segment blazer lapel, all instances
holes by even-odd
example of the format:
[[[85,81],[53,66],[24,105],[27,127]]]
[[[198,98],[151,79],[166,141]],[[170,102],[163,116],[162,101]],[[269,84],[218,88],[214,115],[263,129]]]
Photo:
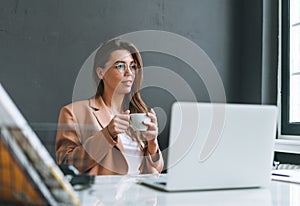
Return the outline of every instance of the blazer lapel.
[[[93,98],[89,100],[89,104],[92,109],[93,109],[93,113],[101,127],[104,128],[108,125],[112,118],[113,118],[109,112],[109,110],[103,101],[102,97],[98,97],[100,98]]]
[[[93,109],[93,113],[101,127],[104,128],[109,124],[113,117],[109,112],[109,110],[102,98],[103,97],[99,97],[97,98],[93,98],[89,99],[89,104],[92,109]],[[116,145],[123,154],[124,152],[124,150],[123,145],[120,138],[119,139]]]

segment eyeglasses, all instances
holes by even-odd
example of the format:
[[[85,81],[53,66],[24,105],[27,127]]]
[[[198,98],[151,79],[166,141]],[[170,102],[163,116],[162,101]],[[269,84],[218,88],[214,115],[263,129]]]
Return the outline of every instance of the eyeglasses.
[[[131,72],[134,73],[138,70],[139,70],[139,69],[136,63],[132,63],[128,66],[125,62],[118,62],[116,63],[115,63],[114,67],[122,74],[124,74],[126,70],[126,69],[130,69]]]

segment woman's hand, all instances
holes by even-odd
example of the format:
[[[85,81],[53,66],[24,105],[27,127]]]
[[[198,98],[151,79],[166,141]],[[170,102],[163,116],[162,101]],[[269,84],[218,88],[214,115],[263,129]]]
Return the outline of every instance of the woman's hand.
[[[108,131],[113,138],[115,139],[118,135],[118,134],[125,133],[129,126],[130,114],[129,116],[130,112],[129,110],[126,110],[124,113],[115,115],[108,125],[107,127]]]
[[[153,155],[157,152],[158,148],[158,144],[157,139],[158,133],[157,118],[154,110],[151,107],[150,112],[147,113],[147,116],[150,117],[151,121],[152,122],[143,122],[144,125],[148,126],[148,130],[143,132],[141,132],[143,136],[147,139],[148,143],[148,150],[151,155]]]

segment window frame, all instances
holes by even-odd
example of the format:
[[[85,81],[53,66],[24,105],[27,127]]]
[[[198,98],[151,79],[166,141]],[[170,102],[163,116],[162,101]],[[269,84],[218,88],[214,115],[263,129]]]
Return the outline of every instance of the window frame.
[[[290,40],[290,12],[290,0],[279,0],[279,50],[278,75],[278,106],[279,110],[278,123],[278,135],[275,146],[275,151],[283,152],[294,153],[300,154],[300,123],[289,123],[289,112],[290,108],[289,105],[290,101],[289,99],[290,93],[289,89],[290,81],[290,46],[289,48]]]
[[[289,89],[290,81],[290,47],[289,48],[290,42],[290,31],[289,27],[290,23],[290,18],[289,12],[290,6],[289,4],[290,0],[283,0],[282,7],[282,62],[281,69],[282,79],[281,77],[282,84],[282,89],[281,108],[282,112],[281,121],[281,133],[282,135],[286,135],[299,136],[300,134],[300,123],[291,123],[289,122],[290,100],[289,101],[290,93],[290,87]]]

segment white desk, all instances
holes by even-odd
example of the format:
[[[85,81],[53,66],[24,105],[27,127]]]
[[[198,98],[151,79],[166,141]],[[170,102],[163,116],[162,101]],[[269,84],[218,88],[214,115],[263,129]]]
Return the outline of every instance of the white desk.
[[[96,206],[127,205],[133,206],[136,205],[173,205],[206,205],[213,206],[217,205],[228,206],[236,205],[251,206],[300,206],[300,184],[295,184],[275,181],[271,181],[270,188],[262,189],[252,189],[230,190],[207,191],[185,192],[169,193],[160,191],[138,184],[141,178],[152,178],[148,175],[144,175],[142,176],[97,176],[95,183],[91,188],[78,192],[79,197],[82,205]]]

